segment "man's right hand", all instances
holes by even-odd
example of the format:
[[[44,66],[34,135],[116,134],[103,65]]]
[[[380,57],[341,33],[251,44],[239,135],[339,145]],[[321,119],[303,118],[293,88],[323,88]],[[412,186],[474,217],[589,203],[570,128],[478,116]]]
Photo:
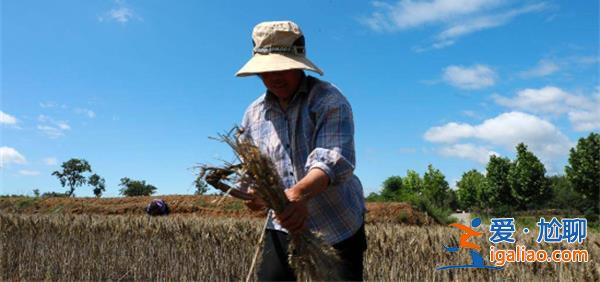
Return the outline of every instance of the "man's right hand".
[[[250,188],[250,189],[246,192],[254,197],[250,200],[248,200],[244,201],[244,203],[250,210],[255,211],[261,211],[265,209],[266,207],[266,203],[256,194],[254,190]]]

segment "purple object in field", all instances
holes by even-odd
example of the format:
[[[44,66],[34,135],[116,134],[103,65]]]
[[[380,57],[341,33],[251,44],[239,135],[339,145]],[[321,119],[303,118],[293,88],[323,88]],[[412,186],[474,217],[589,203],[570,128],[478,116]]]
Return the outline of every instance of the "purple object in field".
[[[147,205],[146,209],[146,213],[152,216],[167,215],[169,214],[170,210],[167,204],[164,200],[160,199],[154,199]]]

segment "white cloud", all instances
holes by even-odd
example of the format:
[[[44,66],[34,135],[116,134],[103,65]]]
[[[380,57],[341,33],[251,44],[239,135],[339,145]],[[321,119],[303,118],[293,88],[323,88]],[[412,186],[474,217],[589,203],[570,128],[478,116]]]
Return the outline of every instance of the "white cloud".
[[[495,0],[444,0],[422,1],[401,0],[394,4],[389,4],[377,1],[372,3],[375,10],[370,16],[362,19],[362,23],[373,30],[381,32],[392,32],[433,25],[442,27],[442,31],[435,36],[431,48],[439,49],[452,45],[460,37],[478,31],[508,24],[514,18],[523,14],[542,11],[548,7],[543,3],[533,4],[519,7],[505,8],[507,1]],[[423,51],[428,49],[422,48],[416,48],[417,51]]]
[[[1,146],[3,147],[0,147],[0,168],[2,168],[7,167],[5,166],[12,163],[19,164],[25,164],[26,162],[26,158],[15,149],[10,147],[5,146]]]
[[[96,116],[95,112],[89,109],[83,108],[76,108],[74,113],[81,114],[85,115],[90,118],[94,118]]]
[[[574,129],[578,131],[587,131],[600,130],[600,93],[598,93],[593,96],[595,101],[591,103],[590,109],[586,110],[574,110],[568,113],[568,117]]]
[[[57,164],[58,162],[56,158],[52,157],[47,157],[49,158],[46,158],[42,161],[47,165],[52,166]]]
[[[428,141],[438,143],[447,143],[451,144],[465,139],[478,140],[482,141],[490,145],[499,146],[512,151],[518,143],[522,142],[529,146],[532,151],[548,164],[550,160],[566,156],[573,144],[562,132],[551,123],[536,116],[520,112],[508,112],[493,118],[485,120],[481,124],[473,125],[465,123],[460,124],[456,123],[449,123],[442,126],[432,127],[424,134],[424,138]]]
[[[456,87],[463,89],[472,90],[485,88],[494,85],[497,75],[491,68],[485,65],[478,64],[469,67],[452,65],[447,67],[443,70],[443,79],[448,83]]]
[[[400,1],[393,5],[377,1],[372,3],[376,10],[371,17],[367,18],[365,23],[374,30],[391,30],[406,29],[416,27],[423,25],[444,22],[475,13],[498,5],[502,1],[494,0],[435,0],[433,1]]]
[[[474,18],[454,23],[436,36],[437,42],[454,41],[458,38],[467,34],[495,27],[501,26],[506,24],[515,17],[522,14],[542,10],[545,8],[545,4],[535,4],[537,5],[532,5],[510,10],[507,12],[491,15],[478,16]]]
[[[518,91],[516,97],[510,98],[496,95],[492,96],[497,104],[515,109],[523,110],[536,113],[545,113],[560,114],[568,112],[572,109],[587,108],[589,104],[588,98],[571,94],[557,87],[551,86],[547,86],[539,89],[529,88]]]
[[[13,116],[6,113],[2,111],[0,111],[0,124],[15,125],[17,121],[17,119]]]
[[[551,61],[547,60],[540,60],[536,66],[531,69],[524,71],[520,73],[520,76],[524,78],[539,77],[547,76],[556,72],[560,69],[559,65]]]
[[[112,8],[102,16],[98,17],[99,22],[108,21],[114,21],[119,23],[124,24],[132,20],[142,20],[142,18],[130,8],[125,5],[124,1],[115,1],[116,7]]]
[[[66,131],[71,129],[70,125],[64,121],[56,121],[49,117],[44,115],[39,115],[37,120],[41,123],[37,125],[37,129],[50,138],[55,139],[64,136]]]
[[[38,171],[28,170],[19,170],[19,174],[26,176],[36,176],[40,174]]]
[[[452,144],[454,145],[446,146],[442,147],[439,151],[441,155],[446,156],[450,156],[455,157],[472,160],[477,162],[483,164],[487,163],[491,155],[499,155],[499,154],[487,148],[482,146],[478,146],[471,144]]]
[[[518,91],[515,97],[509,98],[497,95],[493,96],[496,103],[503,106],[533,113],[552,114],[556,115],[567,114],[573,128],[578,131],[588,131],[600,129],[600,92],[591,97],[572,94],[562,89],[552,86],[547,86],[539,89],[533,89],[529,88]]]

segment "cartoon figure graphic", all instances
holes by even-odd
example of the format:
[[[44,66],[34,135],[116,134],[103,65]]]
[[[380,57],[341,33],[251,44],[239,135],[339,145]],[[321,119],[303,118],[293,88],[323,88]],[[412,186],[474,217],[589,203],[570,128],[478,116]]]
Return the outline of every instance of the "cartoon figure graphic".
[[[485,265],[484,261],[481,255],[478,251],[482,249],[480,246],[468,240],[472,237],[476,237],[484,235],[483,234],[472,229],[480,226],[481,222],[481,218],[474,218],[471,222],[471,227],[468,227],[462,224],[456,223],[450,224],[449,226],[457,228],[464,232],[461,235],[459,239],[459,245],[450,247],[445,246],[446,251],[453,253],[457,252],[461,249],[468,249],[470,253],[471,259],[471,264],[465,265],[454,265],[439,267],[435,270],[455,269],[462,268],[480,268],[500,270],[503,267],[498,267]]]

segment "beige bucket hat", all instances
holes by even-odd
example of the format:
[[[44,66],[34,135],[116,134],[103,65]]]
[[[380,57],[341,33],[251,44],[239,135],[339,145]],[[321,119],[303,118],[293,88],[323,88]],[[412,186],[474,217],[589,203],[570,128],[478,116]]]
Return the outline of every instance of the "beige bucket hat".
[[[290,21],[272,21],[260,23],[254,27],[252,37],[254,46],[252,58],[235,74],[240,77],[257,74],[265,72],[280,71],[294,69],[300,69],[309,70],[317,73],[323,75],[322,71],[306,57],[305,41],[304,36],[298,25]]]

